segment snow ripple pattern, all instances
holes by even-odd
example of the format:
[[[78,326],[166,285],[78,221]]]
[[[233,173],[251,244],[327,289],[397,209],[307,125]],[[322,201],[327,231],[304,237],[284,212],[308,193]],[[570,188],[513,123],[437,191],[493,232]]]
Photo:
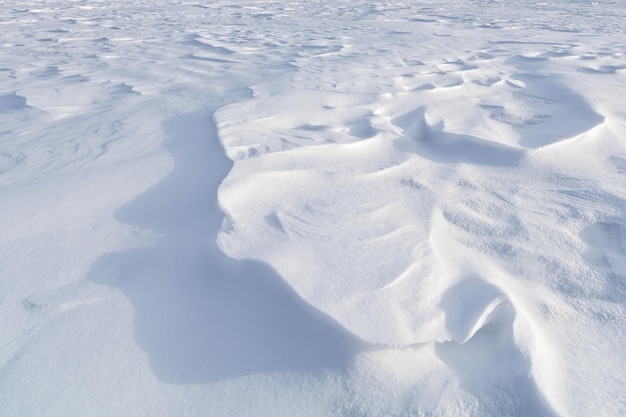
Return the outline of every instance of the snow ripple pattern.
[[[390,1],[165,0],[21,0],[2,3],[0,17],[0,416],[148,415],[155,416],[455,416],[614,417],[626,415],[626,179],[626,35],[626,16],[622,0],[521,2],[510,0]]]
[[[456,375],[462,388],[480,399],[476,415],[567,415],[584,408],[585,390],[572,382],[586,373],[585,357],[594,354],[593,373],[613,374],[618,346],[609,341],[624,317],[623,268],[614,266],[624,242],[616,243],[626,220],[624,182],[606,159],[625,150],[623,117],[614,113],[619,106],[591,68],[620,68],[599,63],[605,59],[623,61],[623,55],[601,56],[559,26],[549,29],[566,35],[533,31],[534,21],[523,22],[525,36],[510,40],[507,30],[486,35],[467,20],[451,24],[429,10],[427,19],[401,19],[423,10],[390,10],[361,17],[378,29],[370,32],[362,20],[354,19],[342,36],[311,37],[282,77],[252,87],[254,97],[220,109],[215,116],[220,137],[234,166],[219,189],[219,202],[228,217],[217,241],[223,251],[236,259],[257,259],[272,264],[287,283],[304,299],[366,342],[391,349],[420,349],[417,357],[434,347],[434,358]],[[613,346],[599,356],[592,340],[602,340]],[[603,398],[610,403],[619,395],[615,390]],[[337,27],[345,23],[344,16],[332,21]],[[598,318],[608,309],[613,319]],[[504,18],[499,27],[514,24]]]

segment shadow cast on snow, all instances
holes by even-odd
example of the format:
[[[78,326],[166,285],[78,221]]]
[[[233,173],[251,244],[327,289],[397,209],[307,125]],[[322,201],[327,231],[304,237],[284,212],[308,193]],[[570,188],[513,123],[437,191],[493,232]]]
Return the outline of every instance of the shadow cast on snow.
[[[422,157],[438,163],[447,164],[466,164],[488,166],[517,166],[524,157],[524,150],[477,137],[443,131],[443,126],[431,126],[426,120],[424,107],[419,107],[392,120],[392,124],[398,128],[401,133],[400,140],[395,143],[398,148],[406,152],[413,152]]]
[[[110,253],[100,258],[91,268],[90,278],[93,282],[113,286],[123,291],[132,303],[135,313],[135,331],[137,343],[147,354],[154,372],[163,381],[182,384],[210,382],[262,372],[312,372],[332,368],[345,368],[357,352],[364,348],[364,344],[326,316],[305,303],[281,279],[271,267],[258,261],[236,261],[222,254],[214,241],[224,216],[217,205],[217,188],[232,166],[232,162],[225,156],[209,111],[200,111],[169,120],[164,126],[169,136],[164,145],[174,158],[175,167],[167,177],[116,212],[116,218],[121,222],[157,232],[161,236],[154,245],[119,253]]]
[[[440,305],[446,314],[446,327],[458,341],[451,341],[435,344],[437,357],[458,375],[461,388],[474,397],[480,399],[479,404],[481,415],[554,417],[558,416],[541,391],[533,376],[531,358],[524,353],[516,343],[514,335],[514,323],[517,312],[508,297],[496,286],[476,276],[468,276],[457,284],[447,289],[441,300]]]

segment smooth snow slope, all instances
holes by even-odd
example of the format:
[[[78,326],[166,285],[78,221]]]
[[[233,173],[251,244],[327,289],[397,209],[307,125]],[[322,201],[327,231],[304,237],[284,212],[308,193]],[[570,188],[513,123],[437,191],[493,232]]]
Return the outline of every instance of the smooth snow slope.
[[[218,415],[228,416],[626,416],[626,177],[626,12],[621,1],[423,1],[280,2],[276,1],[35,1],[6,3],[0,13],[0,416]]]

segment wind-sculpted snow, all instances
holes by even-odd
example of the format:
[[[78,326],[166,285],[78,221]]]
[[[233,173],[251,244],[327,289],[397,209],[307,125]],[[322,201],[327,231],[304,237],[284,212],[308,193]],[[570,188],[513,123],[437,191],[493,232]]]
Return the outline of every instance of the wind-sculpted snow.
[[[464,46],[454,50],[454,40],[435,41],[446,26],[393,20],[378,23],[378,33],[362,33],[358,42],[346,41],[335,50],[292,60],[295,69],[268,85],[253,86],[254,98],[219,109],[216,115],[220,137],[235,165],[220,187],[219,200],[228,217],[218,241],[224,252],[238,259],[251,258],[270,263],[300,296],[364,340],[379,345],[400,347],[434,342],[439,360],[454,370],[467,389],[489,404],[481,413],[504,415],[581,412],[589,399],[576,381],[582,373],[604,374],[598,381],[611,377],[619,345],[610,342],[625,314],[618,262],[621,246],[600,233],[619,235],[621,226],[597,220],[623,217],[624,200],[623,183],[606,158],[624,152],[622,121],[614,124],[614,111],[620,107],[610,91],[618,85],[608,86],[589,68],[604,58],[589,53],[604,46],[587,44],[573,37],[533,32],[509,39],[505,34],[460,29],[445,34]],[[612,346],[585,367],[595,339]],[[596,315],[607,309],[614,312],[609,321]],[[530,404],[545,404],[542,410],[522,410]],[[490,367],[511,366],[492,374]],[[515,393],[522,382],[528,387]]]
[[[15,1],[0,10],[0,230],[0,416],[216,415],[249,416],[625,416],[626,232],[626,98],[625,12],[620,1],[350,1],[211,1]]]

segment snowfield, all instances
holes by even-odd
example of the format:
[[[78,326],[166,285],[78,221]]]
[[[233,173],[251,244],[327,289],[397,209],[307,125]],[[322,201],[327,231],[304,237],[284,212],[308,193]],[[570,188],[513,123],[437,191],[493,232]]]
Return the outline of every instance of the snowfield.
[[[6,2],[0,12],[0,416],[438,416],[621,417],[626,415],[626,11],[622,0],[519,2],[511,0],[333,1],[28,0]]]

